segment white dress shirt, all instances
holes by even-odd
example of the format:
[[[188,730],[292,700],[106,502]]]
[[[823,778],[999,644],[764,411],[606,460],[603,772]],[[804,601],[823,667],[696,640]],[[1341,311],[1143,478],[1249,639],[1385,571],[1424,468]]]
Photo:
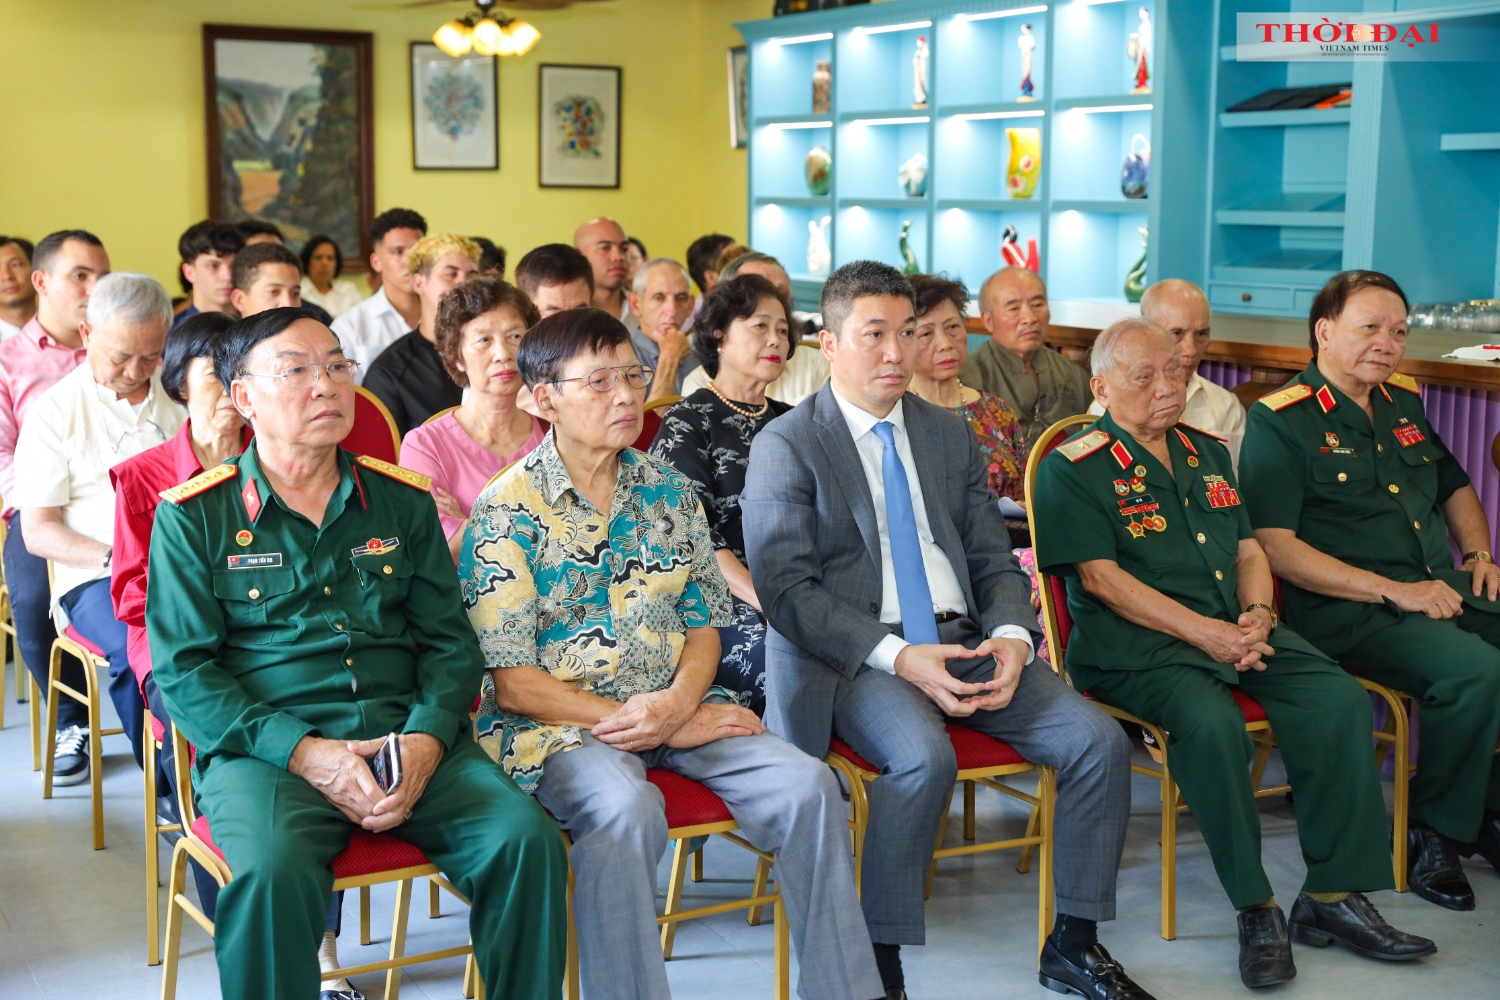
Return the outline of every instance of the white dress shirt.
[[[115,493],[109,477],[109,468],[173,437],[187,419],[186,409],[170,399],[160,385],[160,371],[152,375],[149,393],[142,404],[133,405],[97,383],[86,360],[40,396],[31,407],[18,439],[15,454],[15,483],[10,503],[17,508],[62,508],[64,525],[86,537],[112,546],[115,517]],[[56,562],[52,601],[54,615],[58,615],[58,599],[81,584],[110,577],[109,568],[75,568]]]
[[[328,293],[324,294],[317,289],[310,278],[304,276],[301,280],[301,295],[303,302],[310,302],[323,308],[335,319],[357,306],[366,298],[359,288],[351,281],[344,279],[335,279]]]
[[[829,364],[816,343],[802,342],[788,359],[781,375],[766,387],[766,395],[772,399],[794,406],[809,396],[816,394],[829,379],[830,371]],[[684,396],[706,387],[710,379],[703,369],[697,368],[686,376],[681,390]]]
[[[899,401],[886,417],[880,418],[849,403],[834,389],[833,394],[852,436],[871,492],[880,542],[882,584],[881,623],[894,624],[902,620],[887,523],[883,476],[884,444],[872,429],[883,420],[892,424],[896,449],[907,475],[922,555],[935,614],[948,612],[969,614],[964,592],[947,555],[935,541],[930,526],[921,485],[905,428],[903,402]],[[888,635],[877,644],[865,661],[869,666],[894,674],[896,655],[909,643],[896,635]],[[1030,633],[1022,627],[1006,625],[992,629],[991,638],[1011,638],[1023,640],[1034,653]]]
[[[1179,422],[1224,438],[1233,466],[1237,473],[1238,458],[1246,427],[1246,410],[1233,393],[1194,372],[1187,384],[1187,400]],[[1090,406],[1089,413],[1098,416],[1105,412],[1096,400]]]
[[[334,320],[331,329],[339,339],[346,357],[356,361],[359,366],[355,381],[361,384],[372,363],[387,347],[412,329],[390,301],[383,287]]]
[[[21,328],[12,324],[0,318],[0,340],[8,339],[18,333]]]

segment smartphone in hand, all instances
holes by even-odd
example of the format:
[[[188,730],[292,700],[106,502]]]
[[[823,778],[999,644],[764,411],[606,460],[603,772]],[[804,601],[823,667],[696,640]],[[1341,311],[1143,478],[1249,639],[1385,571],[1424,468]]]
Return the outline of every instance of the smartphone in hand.
[[[386,739],[373,757],[369,758],[369,765],[379,786],[388,794],[392,793],[399,785],[402,779],[400,744],[397,734],[391,733]]]

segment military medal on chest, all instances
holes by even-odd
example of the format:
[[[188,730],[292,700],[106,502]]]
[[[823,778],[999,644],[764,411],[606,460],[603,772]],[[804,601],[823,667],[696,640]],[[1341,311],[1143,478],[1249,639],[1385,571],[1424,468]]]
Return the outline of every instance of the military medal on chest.
[[[1426,440],[1419,426],[1411,422],[1408,418],[1402,417],[1393,429],[1394,436],[1403,447],[1408,447],[1422,442]]]
[[[1125,527],[1133,538],[1143,538],[1148,530],[1162,532],[1166,531],[1167,523],[1165,517],[1159,513],[1159,506],[1150,494],[1129,497],[1117,501],[1120,515],[1128,520]]]
[[[1236,491],[1228,482],[1225,477],[1217,475],[1205,475],[1203,478],[1207,488],[1207,497],[1210,507],[1215,509],[1236,506],[1241,502]]]

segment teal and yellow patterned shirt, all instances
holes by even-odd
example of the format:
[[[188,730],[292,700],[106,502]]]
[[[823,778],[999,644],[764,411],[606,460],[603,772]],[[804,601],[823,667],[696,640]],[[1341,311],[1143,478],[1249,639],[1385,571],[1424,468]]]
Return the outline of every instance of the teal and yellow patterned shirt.
[[[727,585],[718,567],[705,516],[690,483],[674,468],[631,448],[623,451],[608,517],[575,490],[550,432],[532,454],[508,470],[477,499],[466,527],[459,568],[464,603],[489,669],[534,666],[563,681],[616,701],[670,686],[686,641],[686,628],[729,625],[731,604]],[[525,791],[533,791],[548,755],[582,745],[578,727],[544,724],[498,707],[492,680],[486,673],[477,721],[479,743]]]

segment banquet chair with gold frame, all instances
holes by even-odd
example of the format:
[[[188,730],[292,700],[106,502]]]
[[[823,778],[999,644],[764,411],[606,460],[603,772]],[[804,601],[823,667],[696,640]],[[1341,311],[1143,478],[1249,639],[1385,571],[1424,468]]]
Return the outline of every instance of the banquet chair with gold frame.
[[[942,814],[924,893],[929,899],[939,859],[1018,848],[1022,849],[1016,870],[1024,874],[1030,870],[1033,853],[1039,848],[1038,951],[1052,928],[1054,906],[1052,872],[1053,822],[1055,803],[1055,771],[1049,767],[1028,762],[1007,743],[951,722],[945,727],[955,750],[958,768],[956,783],[964,786],[964,840],[976,840],[975,787],[980,784],[1029,805],[1030,814],[1024,836],[943,848],[954,789],[950,789]],[[843,777],[850,788],[850,824],[853,846],[856,890],[862,887],[861,859],[869,822],[869,797],[865,786],[880,778],[880,770],[836,735],[832,737],[825,761]],[[1036,794],[1029,794],[996,779],[1033,770],[1038,774]]]
[[[53,747],[57,733],[57,698],[65,695],[85,705],[88,717],[93,831],[93,850],[105,848],[102,795],[102,737],[123,734],[123,727],[100,728],[101,709],[99,671],[108,672],[109,662],[103,651],[70,625],[60,629],[52,644],[49,662],[46,726],[42,747]],[[60,679],[64,653],[74,656],[83,664],[84,690],[80,692]],[[52,799],[54,756],[50,753],[42,754],[43,774],[43,799]],[[49,587],[53,582],[53,562],[47,560]]]
[[[1160,767],[1154,768],[1132,762],[1131,771],[1159,780],[1162,797],[1160,844],[1162,853],[1161,937],[1168,941],[1176,938],[1176,849],[1178,815],[1190,809],[1171,775],[1167,732],[1160,726],[1080,692],[1112,718],[1140,726],[1156,745],[1147,744],[1147,750]],[[1063,658],[1073,625],[1067,606],[1067,583],[1063,577],[1044,572],[1038,562],[1037,575],[1044,630],[1053,668],[1068,680]],[[1260,786],[1271,752],[1277,745],[1263,706],[1236,687],[1231,692],[1245,719],[1246,733],[1257,748],[1251,767],[1251,780],[1257,799],[1291,791],[1290,785]],[[1025,475],[1026,497],[1033,497],[1037,470],[1042,459],[1076,432],[1095,422],[1095,416],[1079,415],[1056,422],[1042,434],[1028,459]],[[1035,521],[1031,524],[1035,549]]]
[[[22,675],[25,669],[21,656],[14,623],[7,582],[0,577],[0,729],[5,725],[5,701],[3,687],[3,667],[14,652],[16,700],[18,704],[26,700],[26,681]],[[0,552],[4,549],[8,528],[7,523],[0,518]],[[33,721],[33,738],[35,743],[36,725]]]
[[[469,902],[416,847],[394,835],[354,830],[348,847],[333,861],[334,891],[398,882],[389,955],[388,959],[325,971],[324,978],[351,977],[385,970],[386,974],[385,1000],[399,1000],[403,967],[467,955],[463,995],[484,997],[470,944],[411,955],[405,955],[406,929],[411,906],[413,880],[424,876],[435,880],[462,902]],[[172,731],[177,792],[184,833],[174,846],[170,874],[162,981],[161,1000],[175,1000],[184,913],[212,936],[215,925],[185,893],[189,858],[198,861],[222,889],[235,877],[211,837],[208,821],[194,810],[190,770],[191,746],[174,724]]]

